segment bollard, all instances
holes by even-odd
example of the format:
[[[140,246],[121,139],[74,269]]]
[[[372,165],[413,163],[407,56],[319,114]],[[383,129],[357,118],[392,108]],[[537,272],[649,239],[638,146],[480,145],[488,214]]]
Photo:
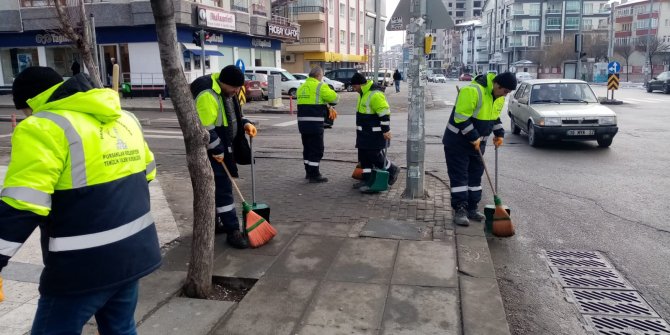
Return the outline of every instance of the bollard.
[[[159,94],[159,100],[160,112],[162,113],[163,111],[162,94]]]
[[[293,99],[292,95],[288,95],[290,96],[290,114],[293,115]]]
[[[13,132],[17,125],[17,122],[16,115],[14,112],[11,116],[11,118],[12,132]]]

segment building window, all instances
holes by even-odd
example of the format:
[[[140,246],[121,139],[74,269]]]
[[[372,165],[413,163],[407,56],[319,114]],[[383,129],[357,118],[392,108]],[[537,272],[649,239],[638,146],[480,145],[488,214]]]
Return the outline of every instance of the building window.
[[[231,10],[244,12],[248,12],[248,0],[233,0],[231,3]]]
[[[342,45],[346,44],[346,32],[344,30],[340,30],[340,44]]]
[[[567,17],[565,23],[565,29],[578,29],[579,25],[580,18],[578,17]]]
[[[528,36],[528,39],[527,46],[531,47],[535,47],[539,45],[539,36]]]
[[[553,41],[553,36],[547,35],[545,36],[545,40],[544,44],[545,46],[549,46],[552,45]]]
[[[579,13],[580,7],[580,2],[578,1],[567,1],[566,4],[566,13]]]
[[[591,3],[584,3],[583,6],[583,13],[587,15],[593,14],[593,4]]]
[[[473,3],[473,7],[478,8],[482,7],[481,2],[482,1],[474,1]]]
[[[463,9],[465,8],[465,4],[463,3],[456,3],[456,8],[459,9]]]
[[[529,21],[528,19],[529,27],[529,31],[539,31],[540,25],[540,20],[538,19],[530,19]]]
[[[592,23],[592,19],[583,19],[583,27],[582,25],[583,30],[584,30],[588,31],[593,29]]]
[[[334,43],[334,35],[335,37],[334,29],[333,27],[329,27],[329,41],[330,43]]]
[[[334,0],[329,0],[328,5],[329,5],[328,9],[330,10],[328,11],[333,11],[335,9],[334,4]]]
[[[353,33],[350,33],[350,46],[353,47],[355,46],[356,38],[356,37],[355,33],[351,32]]]
[[[342,3],[340,3],[339,6],[339,15],[341,18],[345,18],[346,12],[346,5]]]
[[[531,12],[528,14],[533,15],[540,15],[541,5],[537,3],[532,3],[534,4],[530,4],[529,11]]]
[[[356,12],[355,8],[350,7],[349,12],[349,17],[350,21],[355,21],[356,17]]]
[[[546,28],[549,29],[560,29],[561,23],[561,18],[559,17],[548,17],[546,20]]]

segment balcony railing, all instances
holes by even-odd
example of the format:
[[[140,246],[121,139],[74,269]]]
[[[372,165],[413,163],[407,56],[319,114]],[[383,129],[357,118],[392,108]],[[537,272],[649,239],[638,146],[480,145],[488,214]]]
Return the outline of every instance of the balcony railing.
[[[325,38],[321,37],[301,37],[299,41],[300,41],[300,44],[321,44],[325,43]]]
[[[561,26],[559,25],[546,25],[546,30],[560,30],[561,28]]]
[[[325,13],[325,7],[321,6],[294,6],[296,7],[292,7],[292,12],[295,13]]]
[[[562,9],[558,8],[559,9],[555,8],[548,8],[546,13],[549,14],[560,14],[562,13]]]
[[[565,30],[577,30],[579,27],[578,23],[577,25],[570,25],[566,24],[565,26]]]

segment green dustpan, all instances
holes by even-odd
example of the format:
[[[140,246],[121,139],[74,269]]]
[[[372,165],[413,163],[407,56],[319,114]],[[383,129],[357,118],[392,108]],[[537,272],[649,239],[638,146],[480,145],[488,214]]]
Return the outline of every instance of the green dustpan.
[[[374,168],[372,171],[370,183],[369,182],[370,187],[369,192],[379,192],[388,190],[389,172],[382,168]],[[387,140],[386,146],[383,151],[384,155],[383,156],[383,165],[386,165],[386,151],[390,143]]]

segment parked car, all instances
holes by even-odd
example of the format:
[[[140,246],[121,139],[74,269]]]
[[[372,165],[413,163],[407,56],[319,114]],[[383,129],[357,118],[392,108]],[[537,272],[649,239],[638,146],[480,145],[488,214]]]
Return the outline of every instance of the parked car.
[[[443,74],[435,74],[433,77],[433,82],[440,83],[446,83],[447,79],[446,78]]]
[[[377,79],[376,84],[381,87],[387,87],[393,85],[392,74],[393,73],[388,73],[382,72],[381,70],[379,71]],[[368,80],[372,80],[373,74],[373,72],[369,71],[365,71],[367,72],[361,72]]]
[[[324,77],[344,83],[344,89],[351,91],[351,79],[354,74],[359,71],[354,68],[343,68],[327,71],[324,75]]]
[[[516,72],[516,78],[519,83],[529,80],[533,79],[529,72]]]
[[[295,97],[298,87],[305,81],[296,79],[293,75],[284,69],[275,67],[249,67],[245,69],[245,73],[258,73],[268,75],[280,75],[281,79],[280,87],[281,87],[282,94],[287,94]]]
[[[262,91],[262,99],[267,101],[268,97],[268,77],[266,74],[256,73],[245,73],[245,77],[251,78],[249,79],[252,80],[257,80],[260,84]]]
[[[528,141],[531,146],[538,146],[545,140],[577,140],[581,141],[596,140],[600,147],[609,147],[618,130],[616,114],[609,108],[601,104],[591,88],[586,82],[580,80],[566,79],[526,80],[519,86],[514,95],[509,98],[508,111],[511,121],[512,134],[518,134],[522,131],[528,134]]]
[[[247,101],[256,100],[262,100],[264,97],[260,82],[253,79],[252,75],[249,74],[245,74],[245,81],[244,85],[245,89],[245,93]]]
[[[335,80],[330,79],[324,76],[323,80],[332,90],[336,91],[340,91],[344,90],[344,85],[342,82]],[[300,80],[305,80],[308,78],[308,74],[304,73],[293,73],[293,76]]]
[[[459,76],[459,81],[471,81],[473,79],[471,74],[467,73],[464,73]]]
[[[655,90],[659,90],[666,94],[670,94],[670,71],[665,71],[667,72],[663,72],[656,77],[652,78],[647,84],[647,92],[652,92]]]

